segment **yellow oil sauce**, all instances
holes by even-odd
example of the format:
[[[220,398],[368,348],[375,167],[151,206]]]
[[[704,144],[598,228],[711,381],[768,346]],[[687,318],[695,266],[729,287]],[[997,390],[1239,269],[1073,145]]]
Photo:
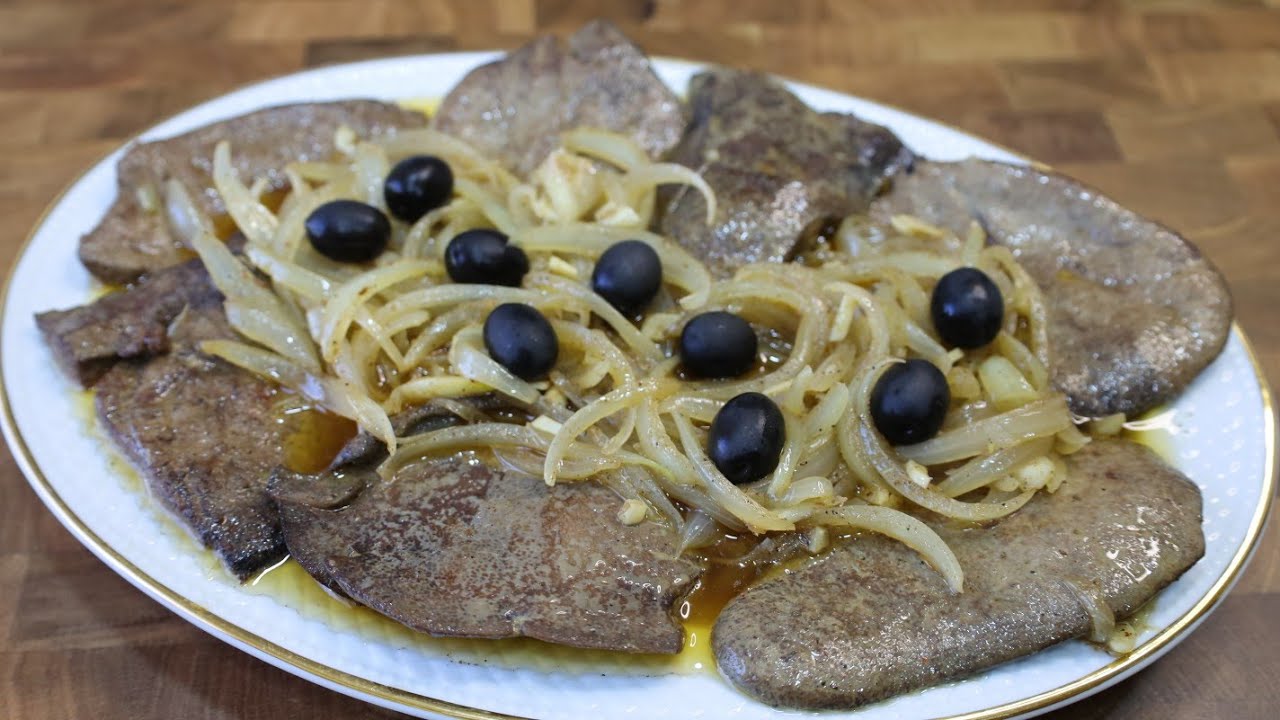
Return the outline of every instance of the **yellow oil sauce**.
[[[554,670],[562,672],[651,675],[655,674],[715,672],[715,662],[710,640],[712,627],[723,608],[752,582],[811,561],[807,556],[782,565],[761,566],[713,560],[678,610],[686,631],[683,651],[673,656],[636,654],[571,648],[526,638],[487,640],[432,637],[412,630],[367,608],[332,595],[310,577],[296,562],[286,559],[243,584],[243,591],[266,596],[339,632],[348,632],[401,647],[415,646],[467,664]],[[282,392],[280,421],[288,428],[283,448],[285,465],[296,472],[320,472],[356,431],[354,423],[310,407]],[[1166,459],[1173,458],[1174,439],[1178,431],[1174,410],[1168,407],[1125,424],[1125,437],[1147,446]],[[92,391],[81,391],[76,398],[76,412],[85,429],[101,439],[114,474],[130,492],[147,493],[145,482],[105,436],[96,418]],[[207,577],[234,582],[213,554],[200,546],[181,525],[153,502],[145,502],[160,526],[183,549],[183,556],[199,564]],[[1119,625],[1105,649],[1123,655],[1126,639],[1141,636],[1154,605],[1154,600]],[[711,551],[732,554],[735,538],[727,538]]]
[[[202,546],[180,522],[169,514],[151,495],[150,490],[141,474],[106,435],[102,424],[98,421],[95,402],[95,393],[91,390],[80,390],[75,393],[75,413],[85,433],[95,438],[100,442],[110,473],[126,491],[141,498],[140,507],[154,519],[157,527],[175,543],[181,556],[199,567],[205,577],[235,581],[213,553]]]
[[[1159,597],[1159,593],[1145,603],[1127,618],[1118,621],[1106,641],[1089,643],[1117,657],[1124,657],[1133,651],[1140,643],[1142,636],[1149,631],[1157,628],[1151,621]]]
[[[145,483],[129,461],[121,455],[115,444],[105,437],[104,429],[98,420],[95,402],[95,393],[91,390],[79,390],[74,393],[74,412],[83,432],[98,439],[104,450],[104,455],[113,475],[118,478],[126,490],[133,493],[148,493]]]
[[[696,646],[700,640],[705,644],[706,631],[686,633],[685,649],[676,655],[633,654],[609,651],[572,648],[527,638],[485,640],[429,636],[412,630],[367,608],[333,596],[315,581],[294,561],[286,560],[246,583],[243,590],[251,593],[267,595],[305,617],[319,621],[335,631],[355,633],[362,637],[400,647],[417,647],[461,663],[564,672],[649,675],[692,671],[714,668],[709,651]]]
[[[1176,439],[1180,432],[1175,408],[1166,406],[1151,411],[1124,424],[1123,437],[1147,447],[1171,465],[1175,465],[1176,449]],[[1160,597],[1158,593],[1127,618],[1117,621],[1116,626],[1106,642],[1092,644],[1118,657],[1122,657],[1133,651],[1143,635],[1154,628],[1150,621]]]
[[[685,645],[672,664],[673,669],[685,672],[714,671],[716,666],[711,643],[711,632],[716,620],[726,605],[750,585],[767,574],[770,568],[743,563],[710,559],[706,564],[706,569],[680,607],[678,613],[685,627]],[[729,538],[727,543],[722,539],[721,545],[731,545],[739,544],[736,538]]]
[[[283,408],[281,422],[285,427],[285,438],[283,444],[283,463],[288,469],[301,473],[316,473],[325,469],[346,443],[356,435],[357,425],[349,419],[305,405]]]

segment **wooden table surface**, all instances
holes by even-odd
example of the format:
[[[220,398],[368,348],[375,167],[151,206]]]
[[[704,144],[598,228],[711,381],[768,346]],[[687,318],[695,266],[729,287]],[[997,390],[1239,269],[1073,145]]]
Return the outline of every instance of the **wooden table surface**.
[[[762,69],[904,107],[1011,146],[1108,191],[1123,203],[1179,229],[1199,244],[1227,276],[1235,295],[1238,319],[1256,344],[1273,386],[1280,376],[1280,188],[1280,11],[1262,2],[1223,3],[1061,0],[865,0],[656,0],[631,2],[603,0],[265,0],[251,1],[4,0],[0,5],[0,266],[7,267],[42,209],[66,183],[118,143],[173,112],[255,80],[313,66],[396,54],[513,47],[542,31],[570,32],[590,17],[610,17],[650,52]],[[89,554],[41,506],[6,451],[0,454],[0,719],[349,718],[393,716],[281,672],[206,635],[132,588]],[[1250,569],[1216,614],[1162,661],[1122,684],[1053,715],[1057,718],[1276,718],[1280,707],[1280,534],[1273,522]]]

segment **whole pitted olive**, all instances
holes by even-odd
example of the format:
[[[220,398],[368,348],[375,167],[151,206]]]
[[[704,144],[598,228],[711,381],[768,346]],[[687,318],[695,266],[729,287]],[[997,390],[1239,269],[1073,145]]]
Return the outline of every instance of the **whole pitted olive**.
[[[708,456],[730,482],[738,485],[756,481],[773,471],[778,465],[786,438],[784,417],[776,404],[768,397],[760,393],[748,392],[736,396],[726,403],[714,417],[708,436]]]
[[[757,362],[758,339],[754,330],[748,322],[739,316],[726,311],[712,311],[697,315],[686,324],[680,336],[679,347],[682,362],[685,368],[694,375],[705,378],[721,378],[736,377],[748,371]]]
[[[914,444],[931,438],[939,432],[950,403],[950,392],[945,376],[935,365],[923,359],[910,359],[888,368],[875,383],[870,400],[871,415],[877,430],[893,445]]]
[[[558,354],[558,339],[552,326],[543,314],[530,305],[519,303],[506,303],[496,307],[487,318],[483,327],[483,340],[489,355],[514,375],[526,380],[534,380],[544,377],[555,364]]]
[[[623,314],[632,315],[644,309],[657,293],[662,283],[662,265],[658,254],[650,245],[639,240],[627,240],[615,244],[608,248],[597,261],[591,280],[593,290]]]
[[[336,200],[321,205],[306,218],[304,225],[307,237],[314,249],[322,255],[339,262],[366,262],[374,259],[384,251],[389,241],[391,229],[390,222],[385,214],[376,207],[354,200]]]
[[[954,347],[973,349],[989,344],[999,332],[1003,321],[1004,307],[1003,298],[997,285],[983,271],[970,267],[964,267],[949,272],[940,279],[933,290],[931,301],[931,314],[935,329],[944,342]]]
[[[499,231],[490,229],[473,229],[461,233],[452,239],[446,248],[445,257],[446,271],[455,283],[486,284],[519,287],[529,268],[528,258],[522,249],[509,243],[508,237]]]
[[[384,183],[384,199],[392,215],[406,222],[413,223],[429,212],[447,204],[452,194],[454,181],[450,166],[438,157],[425,155],[407,157],[394,165]]]

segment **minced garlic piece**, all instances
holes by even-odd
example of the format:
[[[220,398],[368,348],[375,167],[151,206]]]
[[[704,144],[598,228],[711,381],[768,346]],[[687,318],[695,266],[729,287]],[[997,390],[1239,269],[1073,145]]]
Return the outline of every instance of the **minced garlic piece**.
[[[952,396],[960,400],[975,400],[982,396],[982,390],[978,380],[968,368],[961,366],[953,366],[947,374],[947,380]]]
[[[156,213],[160,208],[161,204],[155,186],[149,183],[147,183],[138,187],[135,192],[136,199],[139,207],[146,213]]]
[[[931,483],[932,479],[926,467],[913,460],[909,460],[906,464],[906,470],[910,479],[918,485],[922,487],[926,487]]]
[[[334,144],[336,149],[345,155],[350,156],[354,155],[357,138],[355,131],[350,127],[344,124],[339,127],[335,133]]]
[[[826,549],[829,544],[829,532],[826,527],[819,526],[813,528],[808,531],[806,539],[806,546],[809,552],[816,554],[821,552]]]
[[[611,201],[606,201],[595,213],[595,221],[599,224],[616,227],[643,227],[644,221],[634,209],[629,206]]]
[[[630,526],[637,525],[645,519],[647,511],[647,506],[643,501],[636,499],[629,499],[624,501],[617,515],[619,521],[626,525]]]
[[[562,424],[549,417],[541,415],[528,424],[530,427],[540,432],[554,436],[561,430]]]
[[[599,203],[602,194],[595,167],[589,159],[569,153],[562,149],[556,149],[531,173],[538,191],[531,208],[540,219],[552,223],[572,222],[580,219]]]
[[[1013,474],[1022,490],[1040,489],[1046,486],[1054,473],[1054,465],[1051,459],[1047,457],[1039,457],[1016,469]]]

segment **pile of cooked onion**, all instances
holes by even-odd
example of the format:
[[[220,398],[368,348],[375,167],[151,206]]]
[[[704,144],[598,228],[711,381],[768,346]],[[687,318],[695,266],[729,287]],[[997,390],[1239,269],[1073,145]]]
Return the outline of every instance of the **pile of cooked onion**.
[[[934,530],[903,509],[921,508],[953,520],[982,523],[1014,513],[1040,491],[1053,493],[1066,475],[1062,457],[1088,442],[1049,380],[1044,299],[1007,248],[989,245],[976,223],[963,238],[906,216],[883,226],[848,217],[805,262],[746,265],[728,280],[716,280],[694,256],[668,238],[649,232],[659,185],[677,184],[705,196],[709,220],[716,210],[713,192],[695,172],[678,165],[655,163],[630,139],[598,130],[576,129],[528,179],[520,179],[457,139],[426,129],[366,142],[343,128],[335,139],[336,161],[295,163],[285,168],[291,188],[276,212],[263,203],[265,180],[239,178],[225,141],[213,156],[215,185],[246,242],[242,258],[232,253],[176,182],[165,188],[165,206],[226,297],[227,317],[244,341],[206,341],[201,349],[295,390],[385,442],[392,454],[379,471],[388,475],[427,456],[466,450],[480,451],[509,470],[555,482],[604,482],[621,496],[620,522],[666,522],[680,534],[683,551],[712,541],[726,528],[758,534],[800,530],[814,553],[826,546],[830,527],[885,533],[918,551],[959,591],[964,578],[956,558]],[[303,221],[322,204],[347,197],[384,209],[383,180],[398,159],[423,153],[446,160],[455,177],[452,200],[411,223],[394,222],[389,248],[370,264],[337,263],[317,253],[307,242]],[[776,469],[757,481],[735,486],[706,452],[708,427],[725,402],[744,392],[759,392],[774,400],[785,421],[785,441]],[[952,401],[939,434],[918,444],[892,447],[872,422],[870,396],[882,372],[904,358],[924,358],[944,374]],[[737,313],[770,339],[756,370],[724,381],[688,379],[672,346],[689,316],[713,308]],[[995,341],[975,350],[947,349],[931,325],[930,291],[941,276],[963,266],[977,267],[996,283],[1006,305]],[[481,338],[483,322],[496,305],[510,302],[530,304],[550,320],[560,346],[559,359],[544,381],[523,381],[489,356]],[[644,241],[661,259],[663,288],[642,316],[626,317],[590,289],[593,264],[608,247],[628,238]],[[520,287],[451,283],[442,258],[451,238],[473,228],[497,228],[528,255],[530,268]],[[389,417],[411,405],[497,392],[528,409],[528,420],[484,421],[398,439]]]

